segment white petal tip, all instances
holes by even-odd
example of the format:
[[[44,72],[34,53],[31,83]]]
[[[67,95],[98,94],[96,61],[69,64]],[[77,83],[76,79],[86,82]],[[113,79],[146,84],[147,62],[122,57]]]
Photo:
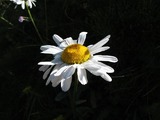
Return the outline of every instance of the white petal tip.
[[[82,83],[84,84],[80,83],[83,85],[86,85],[88,83]]]
[[[113,60],[109,61],[115,63],[118,62],[118,58],[113,56],[112,55],[112,59]]]
[[[48,52],[48,51],[43,51],[40,53],[45,54],[53,54]]]
[[[54,33],[52,37],[54,38],[52,39],[56,38],[54,39],[58,38],[61,38],[59,35],[55,34]]]
[[[114,60],[114,62],[118,62],[118,58],[115,57]]]
[[[47,86],[49,83],[44,84]]]
[[[39,62],[38,65],[56,65],[54,63],[50,62]]]
[[[112,79],[106,79],[107,82],[112,82]]]
[[[62,89],[63,92],[67,92],[69,90]]]
[[[59,36],[56,34],[55,33],[52,37],[54,41],[55,41],[58,46],[59,46],[62,41],[63,43],[63,39]]]
[[[79,34],[87,34],[89,32],[82,32]]]
[[[112,79],[108,74],[105,74],[101,75],[102,78],[107,81],[110,82],[112,81]]]
[[[112,78],[111,80],[108,80],[108,82],[112,82]]]
[[[40,61],[38,64],[38,65],[42,65]]]
[[[68,88],[66,88],[66,85],[65,87],[61,87],[61,88],[63,92],[67,92],[68,91],[70,87]]]
[[[112,35],[108,35],[107,38],[110,38],[111,36]]]

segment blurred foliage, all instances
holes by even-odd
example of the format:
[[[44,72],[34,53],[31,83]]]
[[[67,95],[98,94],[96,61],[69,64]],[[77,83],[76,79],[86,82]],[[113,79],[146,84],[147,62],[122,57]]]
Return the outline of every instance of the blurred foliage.
[[[26,10],[22,10],[20,6],[15,7],[15,4],[6,0],[1,0],[0,3],[0,56],[0,120],[74,120],[72,119],[81,120],[160,120],[160,73],[159,75],[160,67],[160,11],[160,0],[74,0],[37,0],[36,6],[31,9],[32,14],[39,31],[44,41],[40,41],[31,22],[18,23],[18,19],[20,15],[28,17],[28,14]],[[64,38],[72,36],[75,40],[81,31],[87,31],[88,33],[87,39],[85,45],[93,44],[100,40],[107,35],[111,33],[111,38],[108,44],[111,48],[104,54],[111,54],[119,58],[119,62],[115,64],[106,63],[114,67],[115,69],[115,73],[111,75],[113,79],[112,83],[105,82],[102,78],[94,76],[88,73],[88,78],[89,82],[86,86],[78,85],[78,91],[76,101],[76,108],[74,112],[72,109],[72,104],[71,99],[73,92],[73,83],[69,92],[65,93],[61,91],[60,86],[53,88],[51,85],[45,86],[45,82],[42,78],[43,73],[38,71],[39,66],[36,64],[46,56],[40,54],[39,47],[44,44],[55,44],[52,39],[52,34],[58,34]],[[76,116],[71,115],[75,112]]]

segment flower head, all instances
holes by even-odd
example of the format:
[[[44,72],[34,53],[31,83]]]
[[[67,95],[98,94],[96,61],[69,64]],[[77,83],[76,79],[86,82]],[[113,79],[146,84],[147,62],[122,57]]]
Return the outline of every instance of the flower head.
[[[20,15],[18,21],[22,23],[24,21],[29,21],[29,17],[21,16]]]
[[[29,7],[32,8],[32,6],[34,5],[34,6],[37,6],[35,5],[36,0],[10,0],[10,1],[13,1],[14,3],[18,5],[21,5],[22,9],[25,9],[25,5]],[[32,4],[34,4],[32,5]]]
[[[108,81],[112,81],[112,78],[106,73],[113,73],[114,69],[111,67],[101,62],[101,61],[112,62],[117,62],[118,60],[116,57],[108,55],[95,55],[98,53],[109,49],[109,47],[107,46],[102,46],[105,44],[109,41],[110,35],[107,36],[103,39],[97,43],[93,45],[85,46],[83,45],[85,41],[87,32],[81,32],[79,35],[78,40],[74,40],[70,37],[65,39],[63,39],[59,36],[55,34],[53,36],[54,41],[56,42],[58,46],[47,45],[41,46],[42,53],[47,54],[52,54],[55,58],[51,61],[40,62],[37,64],[42,65],[39,69],[39,70],[44,72],[43,79],[47,79],[46,85],[47,85],[51,82],[53,87],[55,87],[59,84],[61,84],[61,87],[63,91],[68,91],[71,85],[72,80],[72,76],[75,72],[77,70],[78,81],[83,85],[87,84],[88,81],[87,78],[86,70],[93,74],[97,76],[101,76],[104,80]]]

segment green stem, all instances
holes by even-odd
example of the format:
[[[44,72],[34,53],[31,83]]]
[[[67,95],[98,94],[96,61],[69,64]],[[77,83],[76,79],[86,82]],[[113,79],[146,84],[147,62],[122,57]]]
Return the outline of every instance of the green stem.
[[[71,106],[73,118],[73,120],[76,120],[76,116],[77,118],[76,113],[76,107],[77,93],[78,83],[77,74],[74,74],[74,78],[72,79],[74,79],[74,83],[73,94],[71,94],[70,90],[68,93]],[[76,73],[76,72],[75,71],[75,73]]]
[[[77,95],[78,81],[77,75],[75,71],[74,78],[74,85],[73,98],[73,119],[76,120],[76,105]]]
[[[3,17],[1,16],[0,18],[7,23],[12,26],[13,26],[13,24]]]
[[[78,82],[78,80],[76,72],[75,71],[74,78],[74,85],[73,98],[76,103],[77,94]]]
[[[26,5],[27,11],[28,13],[32,23],[35,29],[37,34],[43,44],[43,40],[41,36],[35,23],[31,13],[28,7],[28,5]]]
[[[1,15],[0,19],[7,23],[14,28],[24,34],[28,36],[28,34],[19,28],[18,28],[13,24],[2,16]],[[29,35],[29,37],[30,37],[30,36]],[[32,38],[31,37],[31,39],[32,39]],[[36,44],[36,46],[37,46],[37,45]]]
[[[73,116],[73,120],[75,117],[75,107],[74,103],[73,96],[72,96],[70,91],[68,91],[69,99],[70,103]]]

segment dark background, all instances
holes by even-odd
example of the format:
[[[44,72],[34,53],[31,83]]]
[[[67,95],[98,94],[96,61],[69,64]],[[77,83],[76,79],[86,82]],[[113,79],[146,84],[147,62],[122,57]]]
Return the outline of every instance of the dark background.
[[[160,120],[160,31],[160,0],[37,0],[36,7],[30,9],[38,29],[43,39],[41,42],[31,22],[26,22],[20,23],[18,20],[19,16],[28,16],[27,10],[22,10],[20,6],[15,9],[15,5],[8,1],[0,1],[0,11],[1,15],[0,24],[0,120],[72,120],[73,118],[69,96],[73,91],[73,83],[69,92],[65,93],[62,92],[60,86],[53,88],[51,85],[45,86],[46,80],[42,79],[43,73],[39,71],[39,67],[36,63],[53,57],[40,54],[40,46],[47,44],[55,44],[52,38],[52,34],[58,34],[63,38],[70,37],[77,39],[80,32],[87,31],[88,33],[85,45],[94,44],[109,34],[111,35],[111,40],[106,44],[112,48],[102,53],[115,56],[120,60],[116,64],[106,63],[115,69],[115,74],[110,74],[113,79],[113,81],[109,83],[101,78],[88,73],[88,84],[84,86],[80,84],[78,86],[77,99],[76,120]]]

